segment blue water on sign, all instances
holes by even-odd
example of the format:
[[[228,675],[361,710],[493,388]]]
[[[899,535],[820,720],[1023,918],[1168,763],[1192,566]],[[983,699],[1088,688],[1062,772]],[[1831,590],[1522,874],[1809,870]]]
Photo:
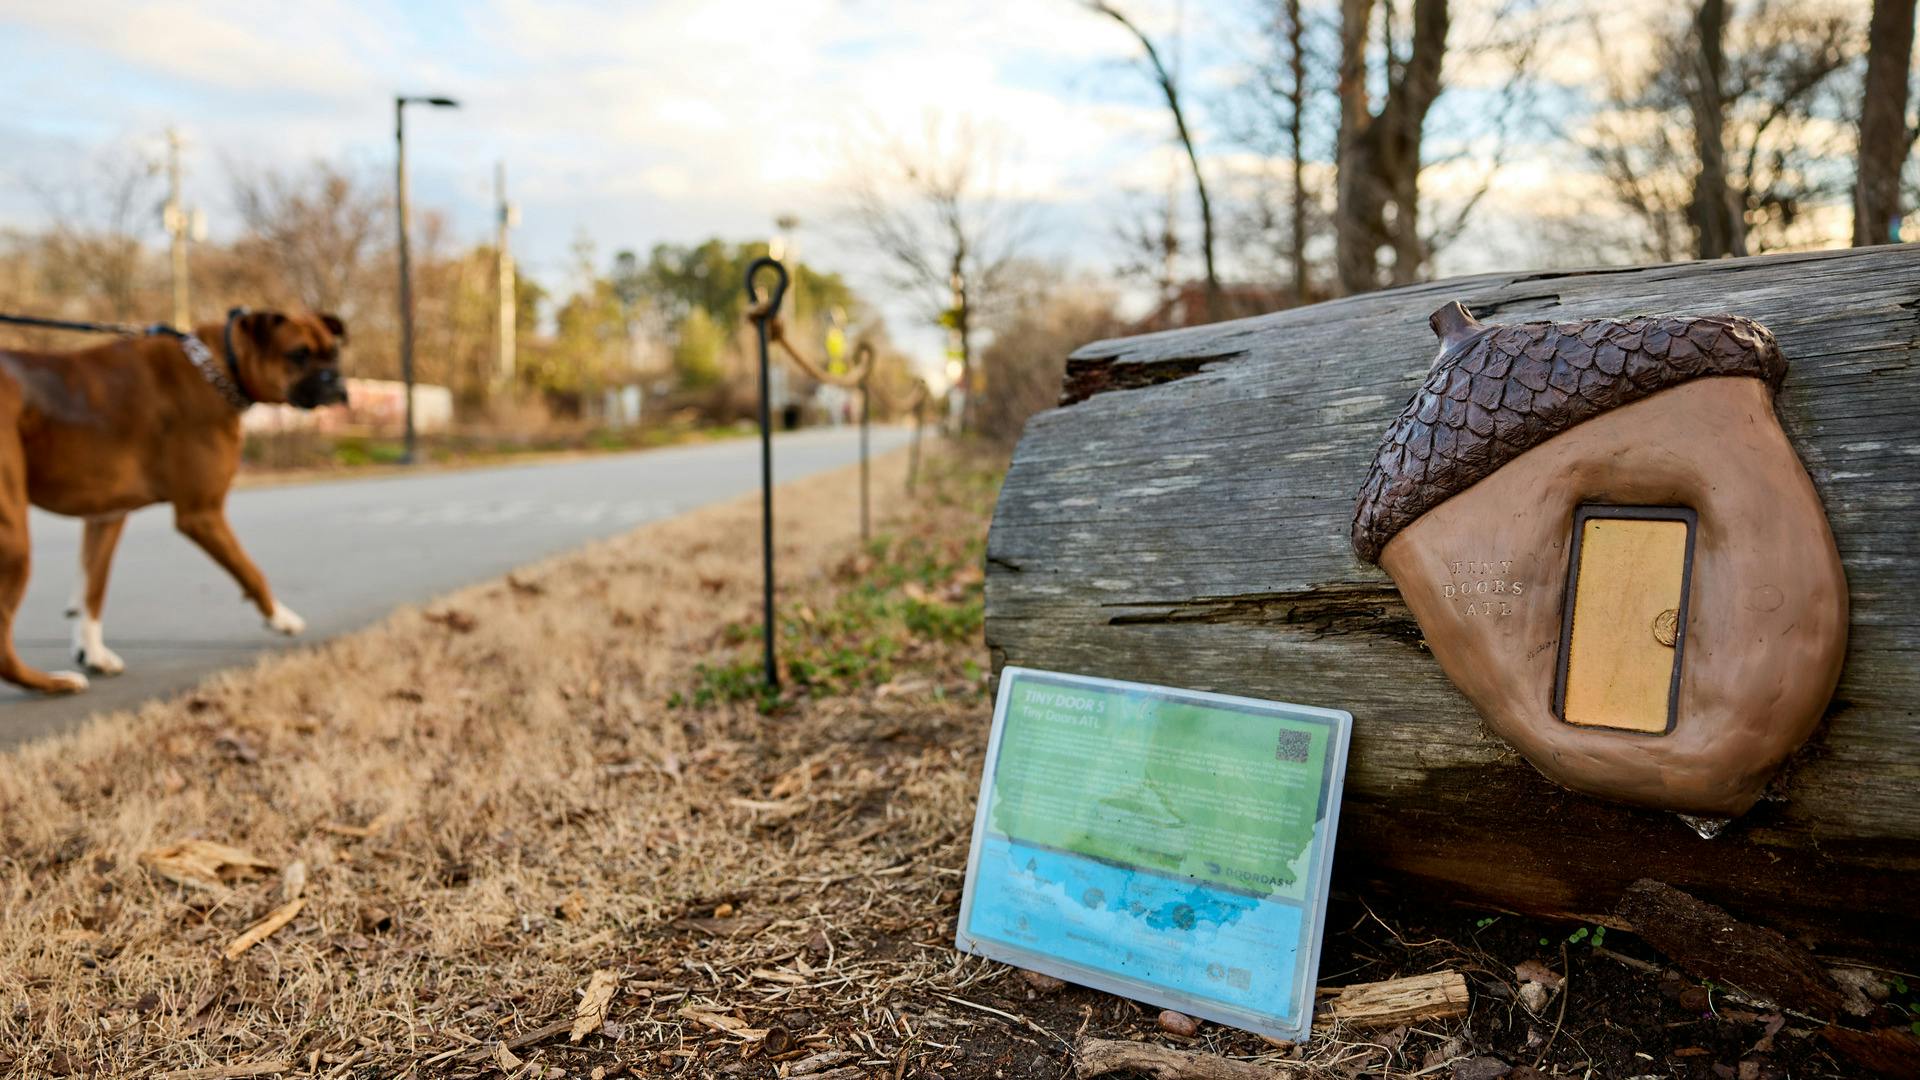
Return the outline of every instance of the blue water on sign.
[[[1176,879],[1025,844],[989,833],[982,844],[967,936],[1048,955],[1078,967],[1163,986],[1170,990],[1295,1022],[1294,992],[1303,945],[1301,908],[1283,900],[1258,898],[1187,879]]]

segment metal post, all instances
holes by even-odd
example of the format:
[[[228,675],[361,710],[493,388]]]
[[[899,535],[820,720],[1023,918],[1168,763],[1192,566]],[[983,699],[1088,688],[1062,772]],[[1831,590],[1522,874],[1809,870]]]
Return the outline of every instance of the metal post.
[[[914,434],[911,446],[909,468],[906,487],[908,493],[912,494],[915,490],[920,463],[922,434],[924,426],[927,395],[922,393],[914,405],[915,423]]]
[[[745,289],[757,330],[759,365],[759,421],[761,436],[761,468],[765,682],[770,689],[778,689],[779,683],[775,645],[775,627],[771,425],[769,395],[770,384],[769,321],[777,316],[788,282],[788,272],[778,260],[763,256],[751,263],[745,275]],[[775,280],[763,309],[756,293],[754,279],[764,267],[775,272]]]
[[[870,361],[860,383],[861,401],[859,444],[860,454],[860,508],[861,538],[864,546],[870,539],[870,494],[869,439],[872,365]]]
[[[414,396],[413,331],[413,308],[411,292],[409,238],[410,227],[404,135],[404,108],[407,98],[395,97],[397,214],[398,232],[399,301],[401,328],[401,364],[404,389],[404,446],[402,462],[410,465],[415,461],[416,442]]]

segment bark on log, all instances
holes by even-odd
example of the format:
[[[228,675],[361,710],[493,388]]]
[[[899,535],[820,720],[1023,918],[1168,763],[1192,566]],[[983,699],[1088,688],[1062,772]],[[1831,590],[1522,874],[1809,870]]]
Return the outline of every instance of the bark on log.
[[[1618,913],[1636,932],[1687,973],[1711,981],[1764,1004],[1794,1010],[1832,1021],[1850,1010],[1865,1015],[1869,1002],[1855,1009],[1827,971],[1802,948],[1771,929],[1744,924],[1716,906],[1702,902],[1683,891],[1658,882],[1644,880],[1629,886]]]
[[[1920,913],[1905,886],[1920,867],[1920,568],[1915,559],[1920,522],[1920,248],[1899,246],[1614,270],[1486,275],[1384,291],[1235,322],[1088,345],[1069,359],[1062,406],[1030,421],[1000,496],[988,549],[987,636],[996,667],[1010,663],[1347,708],[1356,719],[1336,868],[1348,881],[1380,875],[1418,880],[1474,905],[1605,922],[1635,879],[1662,880],[1744,918],[1790,932],[1827,960],[1852,955],[1920,960]],[[1709,841],[1675,815],[1614,805],[1556,788],[1489,732],[1423,648],[1420,631],[1386,575],[1355,558],[1347,536],[1356,494],[1382,432],[1423,377],[1436,346],[1426,319],[1448,300],[1461,300],[1485,321],[1561,320],[1657,313],[1734,313],[1761,321],[1775,333],[1790,366],[1776,406],[1823,498],[1847,572],[1853,608],[1847,664],[1823,726],[1775,781],[1775,794]]]

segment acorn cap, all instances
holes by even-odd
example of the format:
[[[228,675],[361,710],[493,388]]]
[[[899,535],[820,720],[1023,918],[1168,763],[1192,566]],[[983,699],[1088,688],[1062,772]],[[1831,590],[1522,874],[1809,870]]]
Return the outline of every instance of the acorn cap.
[[[1350,536],[1360,558],[1374,563],[1389,540],[1422,514],[1486,477],[1527,450],[1582,421],[1696,378],[1736,375],[1761,379],[1777,392],[1787,366],[1771,333],[1757,322],[1736,316],[1662,316],[1617,320],[1484,326],[1456,301],[1435,312],[1430,321],[1443,346],[1424,383],[1388,429],[1359,493]]]

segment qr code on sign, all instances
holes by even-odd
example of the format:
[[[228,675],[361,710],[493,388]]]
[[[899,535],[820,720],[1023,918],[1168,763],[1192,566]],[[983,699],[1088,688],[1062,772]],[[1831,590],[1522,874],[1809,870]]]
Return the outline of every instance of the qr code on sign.
[[[1308,761],[1311,741],[1310,733],[1305,731],[1285,730],[1279,732],[1275,753],[1276,760],[1288,762],[1304,763]]]

